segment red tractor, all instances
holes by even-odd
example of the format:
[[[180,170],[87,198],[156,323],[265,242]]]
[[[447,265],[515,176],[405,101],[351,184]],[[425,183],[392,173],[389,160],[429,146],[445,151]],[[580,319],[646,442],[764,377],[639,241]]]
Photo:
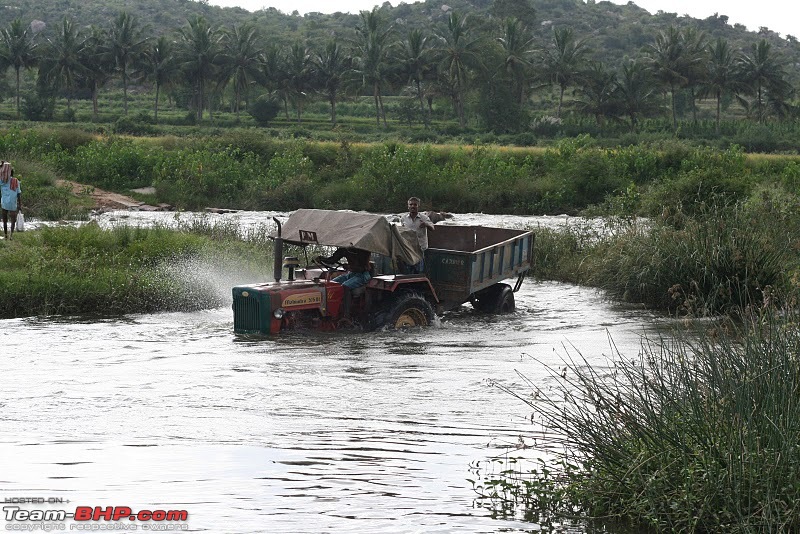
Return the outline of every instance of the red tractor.
[[[425,254],[425,274],[399,274],[398,265],[414,265],[422,257],[414,232],[392,224],[382,215],[326,210],[298,210],[282,225],[276,220],[274,281],[233,287],[234,329],[235,333],[274,335],[291,328],[308,328],[328,330],[357,326],[369,330],[382,327],[397,328],[429,325],[436,313],[447,311],[467,302],[486,312],[509,312],[514,310],[514,294],[532,263],[534,236],[530,231],[482,227],[438,226],[429,235],[429,248]],[[349,305],[345,306],[345,287],[332,279],[344,272],[343,266],[308,262],[302,268],[297,257],[283,257],[283,242],[302,246],[306,252],[309,245],[355,248],[372,252],[372,277],[365,286],[350,291]],[[515,288],[500,281],[516,278]],[[286,280],[282,280],[284,268],[287,274]]]

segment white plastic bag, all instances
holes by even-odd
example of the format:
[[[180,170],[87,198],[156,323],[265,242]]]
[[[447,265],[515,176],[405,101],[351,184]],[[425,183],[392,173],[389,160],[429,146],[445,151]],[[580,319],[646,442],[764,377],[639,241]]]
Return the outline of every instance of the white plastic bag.
[[[17,216],[16,229],[16,231],[21,232],[25,231],[25,223],[24,214],[20,211]]]

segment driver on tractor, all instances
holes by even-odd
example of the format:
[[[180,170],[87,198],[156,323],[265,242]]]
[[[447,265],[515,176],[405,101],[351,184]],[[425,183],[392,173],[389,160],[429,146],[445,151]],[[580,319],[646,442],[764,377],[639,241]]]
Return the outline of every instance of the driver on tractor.
[[[328,257],[316,256],[315,261],[324,265],[334,265],[339,263],[342,259],[347,259],[347,264],[343,266],[349,272],[335,277],[332,281],[342,284],[346,288],[352,290],[363,286],[367,284],[371,277],[369,264],[370,260],[370,251],[351,247],[345,248],[338,248],[332,256]]]
[[[343,310],[345,316],[349,316],[353,298],[352,291],[358,288],[365,286],[371,277],[370,270],[370,252],[366,250],[350,247],[345,248],[338,248],[332,256],[328,257],[317,256],[314,260],[318,263],[327,266],[341,265],[341,260],[346,258],[347,264],[342,266],[349,271],[332,279],[333,282],[340,283],[344,288],[344,295]]]

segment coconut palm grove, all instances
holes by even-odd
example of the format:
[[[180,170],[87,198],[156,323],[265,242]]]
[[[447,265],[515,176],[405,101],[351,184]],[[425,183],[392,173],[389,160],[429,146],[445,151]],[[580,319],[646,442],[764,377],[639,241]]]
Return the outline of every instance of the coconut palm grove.
[[[5,74],[0,87],[0,117],[6,120],[53,121],[111,126],[121,133],[174,133],[166,126],[271,126],[294,129],[295,136],[330,138],[332,128],[376,139],[430,142],[457,139],[473,142],[531,145],[581,133],[630,141],[634,135],[675,135],[724,146],[735,143],[757,151],[785,151],[794,133],[800,45],[794,35],[781,36],[765,27],[754,33],[718,14],[703,20],[661,12],[653,16],[637,6],[574,0],[465,0],[392,5],[388,2],[357,14],[286,14],[271,8],[254,12],[187,1],[118,3],[107,1],[49,3],[31,0],[18,6],[0,6],[1,20],[7,21],[0,35],[0,66]]]

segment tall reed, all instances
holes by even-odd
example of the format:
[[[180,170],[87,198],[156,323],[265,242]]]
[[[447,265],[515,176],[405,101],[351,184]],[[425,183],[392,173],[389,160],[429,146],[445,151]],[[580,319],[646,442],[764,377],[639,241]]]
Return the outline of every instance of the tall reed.
[[[583,282],[606,290],[612,298],[646,304],[652,307],[675,310],[703,315],[728,312],[739,308],[762,303],[776,288],[783,294],[789,294],[793,284],[787,275],[797,266],[794,231],[798,223],[796,214],[781,214],[762,203],[758,205],[712,203],[696,206],[694,216],[687,216],[680,208],[666,209],[660,217],[629,226],[627,230],[599,242],[586,256]]]
[[[513,483],[505,487],[506,494],[525,496],[533,488],[542,493],[545,487],[559,496],[558,506],[543,511],[537,499],[519,499],[530,511],[620,519],[634,527],[685,532],[795,532],[800,526],[800,359],[800,317],[794,310],[754,309],[739,323],[723,320],[704,324],[701,331],[683,331],[673,338],[647,341],[637,358],[616,354],[606,367],[591,365],[581,356],[567,358],[565,368],[551,372],[556,385],[548,388],[542,383],[534,395],[512,391],[536,411],[551,443],[562,447],[565,470],[514,472]],[[492,488],[499,487],[495,474]]]

